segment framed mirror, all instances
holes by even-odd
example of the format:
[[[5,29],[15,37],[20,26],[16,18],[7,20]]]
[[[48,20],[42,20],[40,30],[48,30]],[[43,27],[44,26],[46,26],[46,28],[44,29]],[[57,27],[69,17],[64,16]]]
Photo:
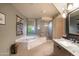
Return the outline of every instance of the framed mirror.
[[[69,34],[79,35],[79,8],[76,9],[69,13],[68,17],[69,23]]]

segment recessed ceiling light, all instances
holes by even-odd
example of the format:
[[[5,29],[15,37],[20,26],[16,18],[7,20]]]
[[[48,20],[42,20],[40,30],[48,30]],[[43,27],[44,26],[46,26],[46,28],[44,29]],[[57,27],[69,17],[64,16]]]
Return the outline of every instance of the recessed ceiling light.
[[[46,13],[46,10],[43,10],[42,13]]]
[[[47,21],[49,21],[53,19],[50,17],[43,17],[40,19]]]
[[[46,27],[49,25],[47,24],[43,25]]]

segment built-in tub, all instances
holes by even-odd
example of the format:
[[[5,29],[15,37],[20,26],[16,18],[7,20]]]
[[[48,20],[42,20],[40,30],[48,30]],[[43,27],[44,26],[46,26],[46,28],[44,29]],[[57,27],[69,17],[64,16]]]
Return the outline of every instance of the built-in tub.
[[[26,49],[30,49],[38,46],[46,42],[47,41],[46,37],[42,37],[34,36],[28,36],[26,37],[26,36],[19,39],[16,40],[16,43],[25,43],[27,45],[24,45],[28,48]]]

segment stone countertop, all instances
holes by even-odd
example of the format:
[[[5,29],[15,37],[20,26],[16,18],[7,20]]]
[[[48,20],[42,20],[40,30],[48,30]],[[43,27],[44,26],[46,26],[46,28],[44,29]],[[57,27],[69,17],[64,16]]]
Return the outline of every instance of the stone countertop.
[[[79,56],[79,44],[73,43],[72,41],[62,38],[60,39],[52,39],[66,50],[70,52],[71,54],[75,56]]]

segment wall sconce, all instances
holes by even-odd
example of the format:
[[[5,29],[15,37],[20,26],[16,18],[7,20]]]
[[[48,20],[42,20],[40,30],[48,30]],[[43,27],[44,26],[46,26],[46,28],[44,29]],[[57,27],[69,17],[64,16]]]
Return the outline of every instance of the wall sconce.
[[[63,18],[66,18],[66,14],[64,12],[62,15]]]
[[[75,9],[79,7],[79,3],[67,3],[67,10],[70,11]]]
[[[63,7],[63,12],[62,17],[65,18],[66,18],[68,12],[69,12],[79,7],[79,4],[77,3],[67,3],[67,8],[65,10]]]
[[[65,18],[66,18],[68,12],[65,8],[65,10],[63,10],[62,17]]]
[[[73,3],[67,3],[67,9],[68,11],[72,10],[73,7]]]
[[[67,8],[65,10],[63,7],[63,12],[62,17],[65,18],[66,18],[68,12],[72,10],[73,6],[73,3],[67,3]]]

